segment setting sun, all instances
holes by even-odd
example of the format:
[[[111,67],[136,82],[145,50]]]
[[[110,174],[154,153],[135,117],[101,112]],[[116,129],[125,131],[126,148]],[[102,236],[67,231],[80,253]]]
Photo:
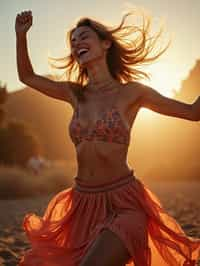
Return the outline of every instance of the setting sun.
[[[175,93],[179,87],[178,81],[176,86],[174,88],[174,84],[177,79],[178,72],[175,72],[172,66],[173,65],[167,64],[163,59],[163,62],[160,61],[157,63],[152,64],[152,65],[145,68],[150,76],[150,81],[143,81],[141,82],[151,87],[163,95],[170,98],[173,98]],[[152,124],[152,121],[155,117],[155,113],[145,108],[142,108],[140,112],[141,112],[142,116],[141,116],[145,121],[145,125],[149,118]]]
[[[180,85],[177,78],[180,74],[178,70],[176,68],[176,72],[175,69],[176,65],[168,64],[168,63],[164,61],[160,61],[160,62],[152,64],[150,67],[149,65],[147,70],[149,74],[150,72],[150,81],[146,82],[148,81],[142,82],[150,86],[161,93],[163,95],[168,97],[173,98],[175,92],[179,89]],[[175,81],[177,81],[176,84],[175,86]]]

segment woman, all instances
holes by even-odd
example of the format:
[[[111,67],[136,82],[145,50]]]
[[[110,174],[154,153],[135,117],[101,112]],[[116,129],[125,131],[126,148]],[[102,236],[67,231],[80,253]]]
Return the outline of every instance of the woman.
[[[70,56],[59,59],[67,62],[62,68],[68,69],[68,81],[53,81],[35,74],[28,56],[26,34],[33,23],[31,10],[17,15],[16,20],[17,50],[17,64],[20,81],[49,96],[69,103],[73,107],[74,112],[69,128],[69,133],[76,148],[78,165],[78,173],[74,180],[74,186],[55,195],[49,203],[42,218],[30,212],[24,217],[23,226],[32,246],[20,260],[20,266],[65,266],[101,266],[134,266],[195,265],[200,253],[200,239],[196,239],[186,236],[178,223],[165,211],[157,198],[139,179],[134,176],[134,170],[129,168],[126,161],[130,138],[130,132],[138,110],[142,107],[146,107],[156,112],[193,121],[200,121],[200,97],[192,104],[183,103],[163,96],[154,89],[135,80],[148,75],[130,66],[152,61],[160,56],[167,48],[151,58],[147,58],[160,34],[152,38],[147,39],[149,22],[141,29],[135,26],[127,27],[123,26],[125,19],[131,12],[125,15],[120,25],[116,28],[110,28],[92,19],[82,17],[68,34],[68,39],[71,51]],[[143,36],[129,43],[125,41],[125,36],[139,31]],[[76,81],[69,81],[71,76],[77,69],[79,74]]]

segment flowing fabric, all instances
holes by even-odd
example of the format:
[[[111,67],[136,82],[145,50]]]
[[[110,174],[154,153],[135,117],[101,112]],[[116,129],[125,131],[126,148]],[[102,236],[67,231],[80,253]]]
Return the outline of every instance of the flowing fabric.
[[[132,170],[128,176],[118,177],[113,177],[109,182],[102,178],[101,184],[84,181],[77,177],[74,178],[75,185],[60,192],[51,199],[44,213],[43,217],[38,216],[33,213],[26,214],[23,221],[23,227],[31,244],[31,249],[27,250],[20,260],[19,266],[79,266],[84,256],[103,228],[108,228],[118,236],[123,242],[130,254],[130,259],[127,261],[126,266],[195,266],[200,256],[200,239],[190,237],[185,234],[181,227],[173,217],[168,214],[157,197],[146,187],[142,181],[135,177]]]

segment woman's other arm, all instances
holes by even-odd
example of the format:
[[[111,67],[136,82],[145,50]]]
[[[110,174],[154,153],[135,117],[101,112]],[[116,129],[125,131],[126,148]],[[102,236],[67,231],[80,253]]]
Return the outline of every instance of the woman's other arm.
[[[136,82],[137,86],[139,87],[140,93],[140,106],[146,108],[164,115],[176,117],[188,120],[195,121],[200,121],[200,97],[198,97],[196,101],[192,104],[185,103],[168,97],[164,96],[152,88],[148,86],[138,82]]]

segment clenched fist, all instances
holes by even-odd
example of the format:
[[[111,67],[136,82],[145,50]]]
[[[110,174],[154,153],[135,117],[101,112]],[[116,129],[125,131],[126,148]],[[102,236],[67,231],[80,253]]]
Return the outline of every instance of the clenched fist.
[[[29,29],[32,25],[32,12],[30,11],[25,11],[18,14],[17,13],[15,24],[15,30],[17,34],[22,33],[22,34],[24,33],[25,34]]]

